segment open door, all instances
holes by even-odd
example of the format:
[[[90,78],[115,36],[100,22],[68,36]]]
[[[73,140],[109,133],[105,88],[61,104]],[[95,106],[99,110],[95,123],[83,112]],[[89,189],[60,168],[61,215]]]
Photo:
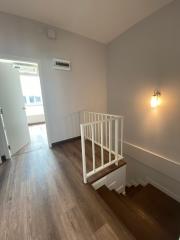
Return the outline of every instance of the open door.
[[[8,63],[0,63],[0,107],[2,108],[3,112],[3,118],[6,130],[9,146],[10,144],[10,150],[12,155],[14,154],[30,141],[30,137],[28,127],[27,120],[25,112],[24,101],[21,88],[19,72],[15,69],[12,68],[12,64]]]

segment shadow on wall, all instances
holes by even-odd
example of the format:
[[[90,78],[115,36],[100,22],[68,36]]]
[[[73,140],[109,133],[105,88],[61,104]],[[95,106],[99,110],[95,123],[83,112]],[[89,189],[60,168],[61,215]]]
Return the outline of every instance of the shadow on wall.
[[[61,141],[68,139],[69,139],[80,136],[80,124],[82,121],[82,111],[79,111],[70,113],[67,114],[62,116],[61,119],[62,122],[65,123],[64,126],[64,131],[62,133],[63,136]]]

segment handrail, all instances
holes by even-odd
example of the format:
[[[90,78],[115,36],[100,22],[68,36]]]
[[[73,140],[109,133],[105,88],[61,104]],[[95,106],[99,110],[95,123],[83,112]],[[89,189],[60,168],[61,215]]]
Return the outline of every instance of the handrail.
[[[93,121],[94,122],[81,123],[81,125],[85,126],[89,126],[89,124],[93,125],[101,123],[110,122],[111,120],[115,120],[116,118],[113,117],[110,121],[110,119],[105,120]]]
[[[86,113],[91,114],[98,115],[102,115],[106,117],[106,116],[109,117],[120,118],[124,118],[124,116],[120,115],[111,114],[103,113],[88,111],[81,111],[81,113],[86,114]]]
[[[83,169],[83,177],[84,183],[87,183],[87,178],[107,167],[113,164],[118,162],[119,160],[123,158],[123,126],[124,118],[123,116],[115,115],[100,113],[84,111],[83,116],[82,123],[80,124],[81,134],[82,159]],[[90,140],[92,143],[92,171],[87,171],[86,155],[86,151],[85,142],[86,140]],[[98,145],[101,149],[101,166],[96,168],[96,162],[95,145]],[[109,159],[108,163],[104,163],[104,150],[109,151]],[[120,141],[120,154],[119,151],[119,139]],[[112,160],[112,154],[115,157]],[[118,127],[120,122],[120,128]]]
[[[112,114],[103,113],[88,111],[84,110],[86,111],[83,111],[83,113],[89,113],[98,114],[106,116],[110,116],[118,118],[125,118],[123,117],[125,116]],[[81,112],[82,112],[82,111],[81,110]]]

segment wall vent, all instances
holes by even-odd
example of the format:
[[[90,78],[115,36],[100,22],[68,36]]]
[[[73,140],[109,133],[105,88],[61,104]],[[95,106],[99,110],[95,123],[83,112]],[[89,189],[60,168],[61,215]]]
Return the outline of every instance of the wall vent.
[[[69,61],[62,59],[53,59],[53,68],[55,69],[64,70],[68,71],[72,69],[71,68],[70,61]]]

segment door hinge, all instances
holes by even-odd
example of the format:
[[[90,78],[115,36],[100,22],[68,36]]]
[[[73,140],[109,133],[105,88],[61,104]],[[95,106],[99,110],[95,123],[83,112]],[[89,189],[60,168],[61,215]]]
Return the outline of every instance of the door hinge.
[[[10,144],[9,146],[8,144],[8,149],[11,150]]]
[[[4,109],[0,108],[0,113],[3,114],[3,110]]]

